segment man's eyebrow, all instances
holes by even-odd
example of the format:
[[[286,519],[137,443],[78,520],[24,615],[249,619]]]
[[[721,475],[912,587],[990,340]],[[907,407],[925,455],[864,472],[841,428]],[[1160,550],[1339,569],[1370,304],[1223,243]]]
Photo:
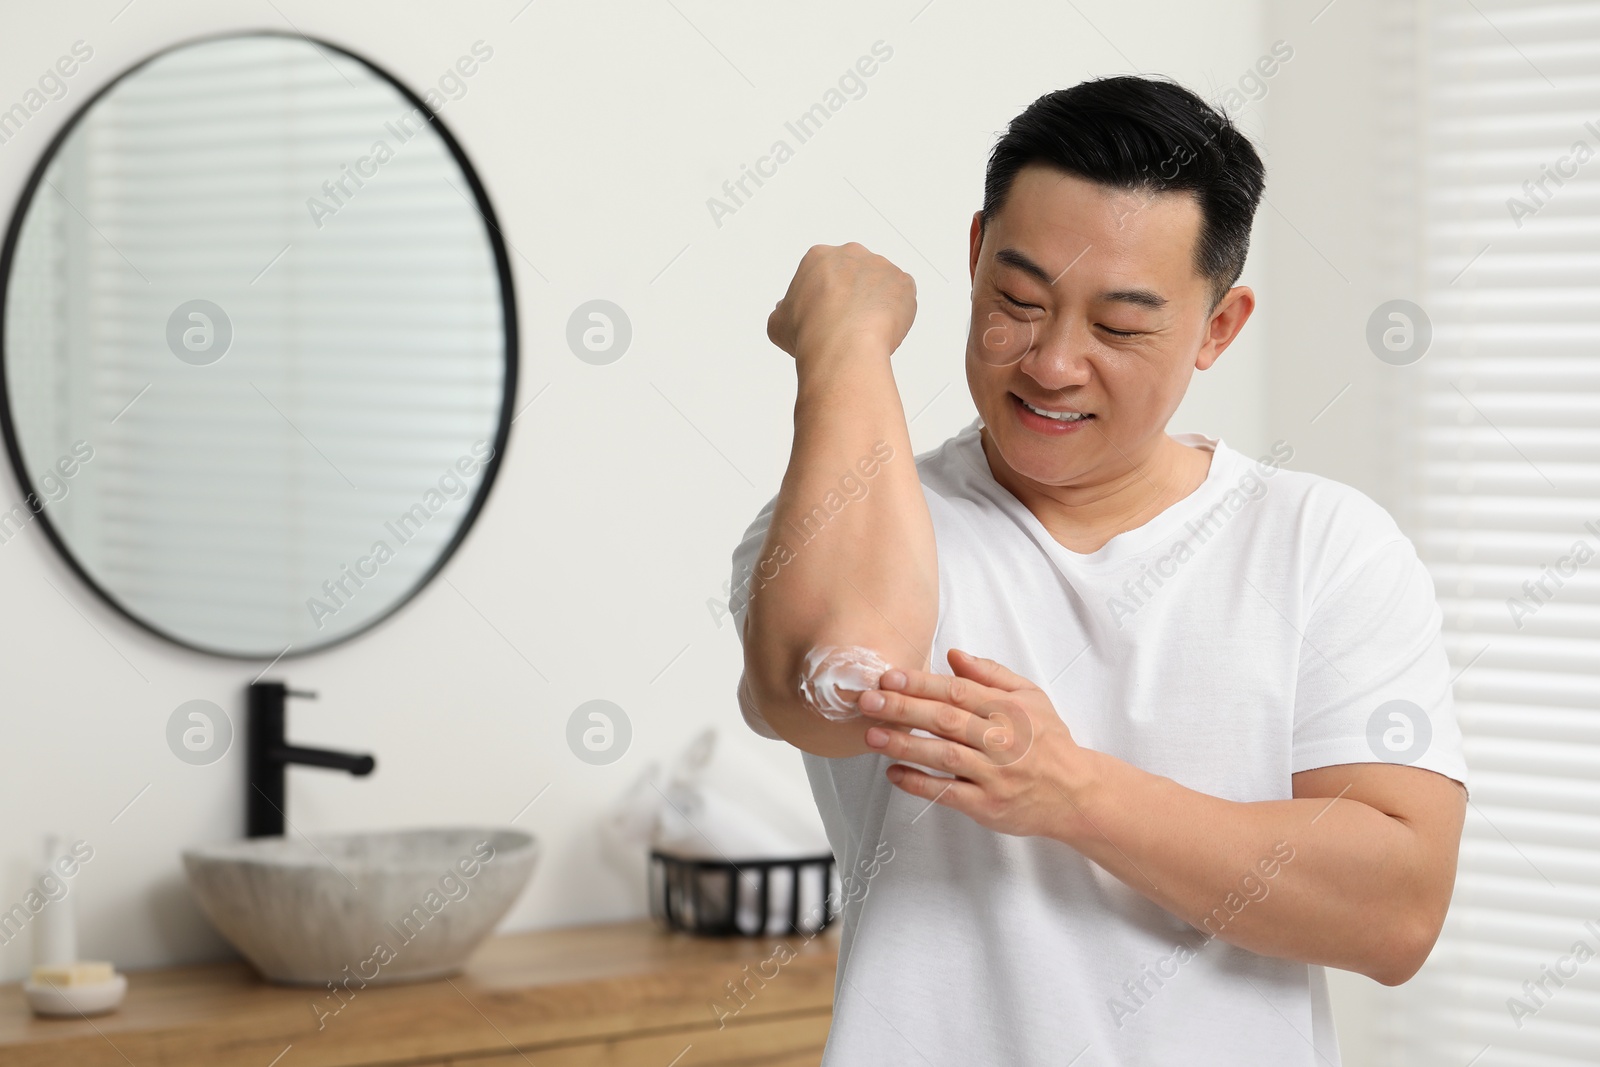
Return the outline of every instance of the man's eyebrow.
[[[1158,310],[1166,306],[1168,302],[1166,298],[1150,289],[1138,288],[1108,291],[1099,295],[1101,300],[1130,303],[1151,310]]]
[[[1059,276],[1054,278],[1044,268],[1023,252],[1010,246],[996,251],[995,260],[1021,271],[1048,286],[1052,286]],[[1099,300],[1129,303],[1152,310],[1158,310],[1168,305],[1168,300],[1153,290],[1142,288],[1109,290],[1099,295]]]
[[[996,252],[995,257],[997,261],[1020,270],[1044,284],[1048,286],[1053,284],[1055,279],[1041,266],[1020,250],[1010,247],[1004,247]]]

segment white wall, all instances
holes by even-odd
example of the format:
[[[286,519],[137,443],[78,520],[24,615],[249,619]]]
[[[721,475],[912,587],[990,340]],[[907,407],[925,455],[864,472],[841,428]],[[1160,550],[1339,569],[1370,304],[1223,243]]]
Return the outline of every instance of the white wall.
[[[1258,1],[993,5],[947,0],[718,6],[699,0],[582,3],[328,4],[101,0],[94,5],[12,5],[0,43],[0,108],[20,99],[48,64],[82,38],[95,56],[0,154],[0,202],[9,206],[50,135],[91,92],[133,62],[180,38],[229,29],[296,27],[364,54],[420,91],[481,38],[495,54],[443,114],[482,174],[510,240],[525,339],[519,405],[538,397],[516,423],[501,477],[473,534],[439,581],[390,622],[353,643],[273,671],[323,697],[291,712],[295,741],[376,753],[380,770],[367,780],[311,770],[291,771],[288,816],[304,832],[420,824],[509,822],[546,785],[549,791],[516,822],[542,838],[544,858],[508,929],[638,916],[644,906],[600,864],[593,821],[650,760],[671,758],[699,727],[722,725],[728,763],[811,811],[798,753],[744,733],[732,696],[740,657],[732,626],[713,622],[735,540],[776,487],[787,458],[793,383],[790,361],[765,341],[764,322],[807,245],[859,240],[917,276],[921,315],[895,361],[917,451],[933,447],[973,417],[961,370],[966,318],[966,235],[990,145],[1007,120],[1039,94],[1095,74],[1163,71],[1208,94],[1235,82],[1266,49]],[[116,617],[77,582],[34,528],[0,548],[0,648],[5,732],[0,737],[0,903],[21,898],[40,833],[53,828],[91,841],[96,855],[76,881],[83,953],[133,968],[215,957],[227,952],[187,896],[177,855],[183,847],[242,834],[242,743],[210,767],[183,765],[168,751],[162,731],[178,703],[204,697],[238,713],[244,686],[265,666],[206,658],[168,646]],[[1269,444],[1264,361],[1270,301],[1219,365],[1199,379],[1172,429],[1209,431],[1254,454]],[[881,38],[894,57],[747,205],[717,228],[704,203]],[[634,346],[618,364],[596,368],[573,358],[562,340],[569,311],[594,296],[619,302],[634,321]],[[631,752],[608,768],[579,763],[563,740],[571,709],[596,696],[622,704],[636,729]],[[24,974],[29,951],[25,937],[0,950],[0,978]],[[1267,240],[1259,240],[1246,278],[1265,295]],[[9,471],[0,476],[0,500],[18,496]],[[1259,135],[1260,116],[1248,108],[1240,120]]]

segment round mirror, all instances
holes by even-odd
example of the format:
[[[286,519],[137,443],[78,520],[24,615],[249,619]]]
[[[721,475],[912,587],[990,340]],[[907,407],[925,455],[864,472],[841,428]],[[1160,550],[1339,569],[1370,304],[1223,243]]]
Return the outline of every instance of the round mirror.
[[[506,251],[479,180],[436,114],[450,98],[430,90],[426,103],[360,58],[299,36],[257,34],[194,41],[154,56],[98,93],[55,140],[22,193],[0,259],[0,364],[6,444],[26,497],[0,514],[0,541],[38,525],[93,588],[135,622],[188,647],[221,655],[262,658],[302,654],[350,637],[388,616],[426,584],[462,539],[490,487],[508,433],[516,367],[515,318]],[[451,73],[457,84],[493,52],[480,43]]]

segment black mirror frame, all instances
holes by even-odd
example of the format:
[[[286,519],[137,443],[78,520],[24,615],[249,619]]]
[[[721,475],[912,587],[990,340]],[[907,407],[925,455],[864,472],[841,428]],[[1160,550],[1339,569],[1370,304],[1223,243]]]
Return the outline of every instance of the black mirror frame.
[[[13,416],[6,361],[6,311],[14,257],[24,218],[47,168],[68,136],[103,95],[154,60],[175,51],[218,40],[258,37],[298,38],[315,48],[326,49],[360,63],[423,113],[442,140],[469,185],[493,253],[500,287],[505,355],[502,402],[491,455],[476,494],[451,537],[428,570],[385,610],[358,628],[298,650],[292,643],[271,662],[291,659],[332,648],[363,635],[395,615],[437,577],[467,537],[496,479],[509,439],[515,401],[519,359],[516,300],[507,246],[483,184],[455,137],[422,99],[384,69],[348,49],[296,32],[253,30],[223,32],[186,39],[146,56],[97,89],[71,116],[52,138],[19,193],[0,252],[0,435],[23,497],[18,505],[29,509],[53,546],[84,585],[122,616],[141,629],[181,647],[215,657],[243,661],[267,660],[271,654],[243,653],[208,647],[175,636],[130,610],[96,581],[76,558],[48,516],[25,465]]]

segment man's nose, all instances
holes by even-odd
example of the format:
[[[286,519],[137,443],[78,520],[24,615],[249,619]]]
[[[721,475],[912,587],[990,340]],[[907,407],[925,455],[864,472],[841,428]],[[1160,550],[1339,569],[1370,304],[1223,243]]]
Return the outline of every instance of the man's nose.
[[[1058,321],[1047,324],[1036,324],[1032,345],[1020,362],[1020,369],[1038,384],[1042,390],[1055,391],[1085,385],[1091,378],[1089,354],[1093,339],[1088,326],[1075,327]]]

